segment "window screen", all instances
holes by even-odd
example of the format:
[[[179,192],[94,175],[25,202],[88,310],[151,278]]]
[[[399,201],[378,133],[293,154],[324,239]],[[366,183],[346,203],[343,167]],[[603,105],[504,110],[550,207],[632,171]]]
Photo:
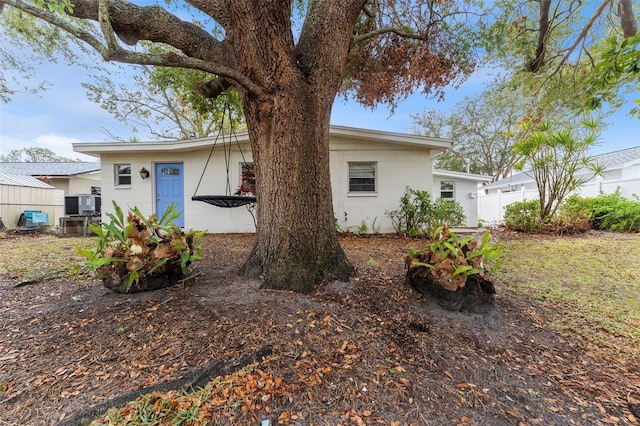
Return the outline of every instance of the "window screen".
[[[441,181],[440,197],[443,198],[449,199],[453,199],[454,197],[454,182],[452,181]]]
[[[373,162],[349,162],[349,192],[376,192],[376,175],[377,163]]]

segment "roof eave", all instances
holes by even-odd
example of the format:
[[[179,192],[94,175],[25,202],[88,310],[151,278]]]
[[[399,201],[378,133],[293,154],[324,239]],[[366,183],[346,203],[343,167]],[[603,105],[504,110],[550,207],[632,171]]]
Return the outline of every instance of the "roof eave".
[[[103,154],[126,152],[131,153],[140,153],[156,151],[173,152],[186,152],[198,150],[209,146],[213,143],[237,143],[245,143],[249,141],[248,133],[244,132],[230,137],[226,134],[224,139],[216,138],[207,138],[173,141],[131,142],[81,142],[72,144],[74,151],[99,158]],[[329,135],[346,138],[404,145],[417,146],[437,152],[443,151],[452,146],[452,140],[433,138],[417,135],[356,128],[341,126],[331,126]]]
[[[451,171],[442,169],[434,169],[433,174],[437,176],[454,177],[462,178],[463,179],[481,182],[489,182],[493,179],[491,176],[460,172]]]

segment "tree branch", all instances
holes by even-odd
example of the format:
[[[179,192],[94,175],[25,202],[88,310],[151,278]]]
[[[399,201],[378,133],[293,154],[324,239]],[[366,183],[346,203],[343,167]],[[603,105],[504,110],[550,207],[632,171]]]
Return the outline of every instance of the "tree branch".
[[[230,20],[228,9],[227,1],[223,0],[184,0],[189,4],[203,12],[212,18],[223,27],[228,27]]]
[[[619,0],[618,8],[618,12],[620,16],[620,20],[621,26],[623,30],[623,34],[625,38],[630,37],[636,35],[637,31],[637,25],[632,6],[632,0]]]
[[[392,33],[404,38],[419,40],[424,41],[426,37],[422,35],[418,35],[410,33],[402,32],[395,28],[391,27],[385,27],[387,28],[382,28],[354,37],[353,40],[354,43],[359,43],[366,40],[383,34]]]
[[[552,75],[558,73],[561,69],[567,62],[572,54],[580,43],[584,41],[597,18],[598,18],[606,6],[610,4],[612,0],[603,0],[603,1],[585,25],[580,33],[574,42],[566,51],[560,62],[557,66],[552,73]]]
[[[7,4],[63,30],[78,39],[83,41],[99,52],[105,61],[115,61],[125,63],[143,65],[178,67],[196,69],[227,78],[235,81],[248,91],[258,96],[264,95],[263,89],[237,70],[220,62],[182,55],[175,52],[155,53],[140,53],[123,49],[114,37],[117,32],[113,26],[114,19],[112,14],[114,7],[109,8],[109,0],[98,0],[96,7],[97,14],[94,19],[99,22],[106,44],[88,31],[74,24],[60,15],[41,9],[19,0],[1,0],[0,4]],[[74,17],[78,10],[74,9]],[[149,40],[154,37],[144,38]]]
[[[551,0],[540,0],[540,13],[538,35],[538,41],[534,58],[530,65],[530,70],[534,73],[539,70],[543,63],[546,50],[546,45],[549,35],[549,13],[551,5]]]

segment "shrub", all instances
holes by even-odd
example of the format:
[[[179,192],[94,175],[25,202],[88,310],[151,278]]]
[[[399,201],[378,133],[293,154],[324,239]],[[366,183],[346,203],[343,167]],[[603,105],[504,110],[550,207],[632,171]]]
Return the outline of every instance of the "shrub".
[[[434,229],[443,223],[447,223],[450,226],[460,226],[464,224],[466,219],[461,205],[455,201],[440,198],[433,202],[428,191],[417,190],[406,187],[405,191],[400,200],[400,208],[395,210],[384,212],[391,219],[393,227],[396,233],[412,236],[423,235],[431,233]]]
[[[620,187],[614,193],[606,195],[602,194],[595,198],[587,199],[587,207],[591,214],[591,224],[594,229],[606,230],[624,232],[640,232],[640,200],[635,194],[633,200],[626,199],[620,195]]]
[[[554,229],[556,234],[573,234],[587,232],[591,227],[591,219],[592,213],[589,207],[589,199],[574,194],[566,198],[561,205],[556,216],[550,222],[550,228]]]
[[[541,223],[540,214],[541,216],[540,204],[538,200],[530,200],[528,201],[521,201],[510,204],[505,207],[504,222],[505,227],[511,230],[523,232],[532,233],[539,229]]]

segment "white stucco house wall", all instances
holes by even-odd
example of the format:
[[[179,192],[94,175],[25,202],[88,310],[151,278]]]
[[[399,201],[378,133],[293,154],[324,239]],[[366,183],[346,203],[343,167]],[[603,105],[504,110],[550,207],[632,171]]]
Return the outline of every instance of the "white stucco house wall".
[[[602,176],[594,177],[592,172],[585,170],[581,174],[588,179],[576,192],[584,197],[597,197],[600,193],[609,194],[615,192],[619,187],[620,193],[623,197],[630,198],[634,195],[640,195],[640,146],[593,156],[594,161],[604,167],[604,172]],[[502,223],[505,207],[513,202],[538,199],[537,185],[530,172],[522,171],[508,177],[483,186],[479,194],[478,206],[480,219],[488,223],[497,224]]]
[[[435,197],[441,197],[454,200],[462,206],[467,220],[466,226],[473,227],[478,226],[478,190],[481,185],[491,181],[492,177],[483,175],[450,171],[439,169],[434,169],[433,174],[433,189]]]
[[[113,211],[111,200],[115,200],[122,208],[136,206],[144,212],[162,212],[169,200],[178,204],[184,215],[175,223],[186,228],[201,229],[213,233],[255,232],[253,217],[246,207],[222,208],[190,199],[194,195],[227,194],[227,176],[232,194],[240,184],[243,165],[252,163],[252,158],[247,133],[241,133],[234,136],[163,142],[120,142],[74,143],[74,151],[100,158],[102,170],[102,220],[108,220],[106,213]],[[425,137],[417,135],[378,131],[339,126],[330,126],[330,171],[335,215],[340,226],[355,229],[364,222],[371,232],[374,223],[377,232],[393,232],[392,224],[384,212],[398,208],[400,198],[406,186],[440,195],[440,180],[434,188],[433,157],[450,147],[451,140]],[[230,151],[228,175],[225,164],[224,147]],[[464,185],[456,183],[456,187],[465,193],[469,192]],[[148,177],[142,178],[140,171],[149,171]]]

